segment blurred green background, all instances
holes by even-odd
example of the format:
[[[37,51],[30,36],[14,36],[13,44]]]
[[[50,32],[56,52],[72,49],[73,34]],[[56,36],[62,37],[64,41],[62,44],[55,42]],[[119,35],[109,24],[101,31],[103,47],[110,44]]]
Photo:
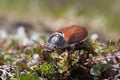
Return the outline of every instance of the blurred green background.
[[[17,21],[30,23],[31,24],[35,27],[38,28],[43,28],[51,30],[55,30],[62,27],[63,26],[74,24],[76,24],[87,27],[88,31],[91,33],[97,33],[101,35],[99,36],[104,36],[106,37],[115,39],[115,40],[119,38],[120,30],[120,0],[0,0],[0,27],[6,27],[6,24],[8,24],[7,27],[9,27],[10,23],[13,23]]]

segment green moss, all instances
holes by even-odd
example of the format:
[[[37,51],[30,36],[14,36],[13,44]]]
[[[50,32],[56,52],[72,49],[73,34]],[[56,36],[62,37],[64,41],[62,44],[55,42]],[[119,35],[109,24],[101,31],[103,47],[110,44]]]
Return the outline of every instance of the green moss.
[[[56,72],[53,66],[54,65],[50,65],[52,64],[45,62],[47,63],[45,63],[42,65],[40,67],[41,75],[42,73],[44,77],[45,76],[47,78],[52,79],[56,74]]]

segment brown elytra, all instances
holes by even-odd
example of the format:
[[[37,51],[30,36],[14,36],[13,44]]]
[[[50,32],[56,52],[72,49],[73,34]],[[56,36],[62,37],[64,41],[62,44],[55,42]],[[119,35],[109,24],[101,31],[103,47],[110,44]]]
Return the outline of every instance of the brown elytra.
[[[65,41],[68,43],[66,44],[72,44],[82,41],[87,38],[88,34],[87,30],[86,29],[86,28],[74,25],[70,25],[72,26],[68,26],[62,29],[56,31],[51,34],[50,36],[52,36],[54,33],[59,32],[63,33]]]

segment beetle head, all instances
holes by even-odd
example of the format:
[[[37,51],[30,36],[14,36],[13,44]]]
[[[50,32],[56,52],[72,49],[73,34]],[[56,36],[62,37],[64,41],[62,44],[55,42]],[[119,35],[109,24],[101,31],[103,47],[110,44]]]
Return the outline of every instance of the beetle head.
[[[48,40],[48,42],[46,46],[46,49],[49,50],[49,51],[54,49],[55,48],[64,48],[64,47],[66,43],[65,38],[64,40],[64,35],[60,32],[56,32],[58,33],[55,33],[51,36],[50,37]]]

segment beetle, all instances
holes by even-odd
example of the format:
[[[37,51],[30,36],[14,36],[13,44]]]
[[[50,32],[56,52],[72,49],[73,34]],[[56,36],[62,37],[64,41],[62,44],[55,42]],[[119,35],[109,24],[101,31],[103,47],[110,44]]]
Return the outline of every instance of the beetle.
[[[49,51],[54,50],[52,49],[58,48],[62,49],[69,46],[75,46],[73,45],[80,43],[78,42],[82,42],[86,40],[88,35],[88,33],[85,27],[81,27],[76,25],[71,25],[69,26],[68,26],[62,29],[55,31],[51,33],[47,43],[46,45],[46,49]]]

